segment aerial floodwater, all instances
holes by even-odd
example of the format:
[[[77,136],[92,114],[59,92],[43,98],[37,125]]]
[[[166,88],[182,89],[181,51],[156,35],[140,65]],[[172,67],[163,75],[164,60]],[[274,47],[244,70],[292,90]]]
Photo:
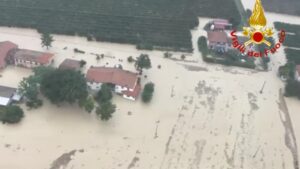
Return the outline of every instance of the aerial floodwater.
[[[65,0],[30,0],[16,1],[2,0],[0,7],[0,29],[0,169],[195,169],[299,169],[300,121],[300,43],[300,15],[281,12],[281,8],[267,6],[266,0],[225,0],[195,0],[191,1],[179,0],[175,2],[167,0],[156,0],[152,2],[136,0],[123,1],[119,0],[93,0],[89,2],[82,0],[71,1]],[[263,12],[266,22],[250,22],[252,16],[256,16],[255,9]],[[223,8],[215,8],[221,4],[225,4]]]

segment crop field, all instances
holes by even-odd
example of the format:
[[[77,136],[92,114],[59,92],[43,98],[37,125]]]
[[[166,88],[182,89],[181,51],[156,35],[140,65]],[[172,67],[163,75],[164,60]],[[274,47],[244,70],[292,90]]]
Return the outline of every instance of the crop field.
[[[298,0],[266,0],[262,0],[264,7],[267,11],[272,12],[285,14],[294,15],[300,16],[300,1]]]
[[[192,52],[191,36],[190,29],[198,25],[198,21],[197,16],[224,18],[240,21],[239,13],[233,0],[150,0],[76,0],[0,0],[0,26],[8,26],[30,28],[34,28],[41,32],[46,32],[58,34],[75,35],[84,36],[91,40],[136,44],[138,48],[151,49],[154,47],[167,48],[173,50],[178,50]],[[222,3],[222,8],[216,7]]]
[[[293,62],[296,64],[300,64],[300,41],[299,43],[300,35],[300,25],[290,24],[279,22],[275,22],[274,24],[276,29],[279,30],[284,30],[289,34],[286,34],[286,37],[284,42],[283,45],[287,47],[285,50],[286,55],[289,62]]]

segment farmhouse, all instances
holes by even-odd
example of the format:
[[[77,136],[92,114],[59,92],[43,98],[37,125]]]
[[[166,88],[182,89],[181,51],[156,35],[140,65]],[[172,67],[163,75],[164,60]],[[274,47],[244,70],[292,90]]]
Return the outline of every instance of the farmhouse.
[[[17,45],[9,41],[3,41],[5,42],[0,42],[0,68],[5,68],[6,64],[7,64],[7,60],[13,53],[18,47]]]
[[[300,81],[300,65],[296,65],[295,72],[295,81],[296,79],[299,83]]]
[[[123,96],[124,98],[132,100],[136,100],[139,95],[141,88],[140,84],[139,83],[139,78],[137,73],[130,72],[119,68],[101,67],[91,67],[88,71],[86,77],[88,86],[93,90],[100,90],[102,84],[108,83],[109,84],[113,84],[114,86],[114,92]]]
[[[68,69],[75,70],[79,71],[81,67],[80,65],[80,61],[72,59],[66,59],[59,65],[59,69],[65,69],[63,70]]]
[[[0,106],[7,106],[13,101],[20,101],[21,97],[21,96],[17,94],[17,89],[15,88],[8,87],[4,86],[0,86]]]
[[[230,30],[232,29],[232,25],[228,20],[224,19],[216,19],[212,21],[211,30],[215,31],[219,31]]]
[[[53,63],[54,54],[36,51],[24,49],[18,49],[13,56],[13,60],[15,65],[24,67],[31,68],[39,66],[48,66]]]
[[[227,32],[221,32],[209,31],[207,32],[208,40],[208,44],[209,48],[218,52],[219,52],[223,53],[228,51],[228,50],[231,45],[230,41],[226,33]]]

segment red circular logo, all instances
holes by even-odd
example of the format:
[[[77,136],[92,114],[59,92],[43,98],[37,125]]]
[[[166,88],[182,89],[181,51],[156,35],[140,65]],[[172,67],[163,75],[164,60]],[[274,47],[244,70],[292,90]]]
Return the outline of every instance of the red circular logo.
[[[261,42],[262,41],[264,37],[262,33],[260,32],[255,32],[253,35],[253,40],[256,42]]]

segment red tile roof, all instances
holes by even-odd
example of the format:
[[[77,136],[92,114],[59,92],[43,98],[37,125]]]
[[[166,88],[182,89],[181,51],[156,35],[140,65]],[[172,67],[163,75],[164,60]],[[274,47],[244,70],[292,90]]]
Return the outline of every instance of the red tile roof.
[[[136,84],[138,80],[138,74],[117,68],[101,67],[91,67],[88,71],[86,77],[87,81],[91,82],[104,83],[110,83],[122,86],[122,87],[126,87],[131,89],[135,88]]]
[[[216,19],[214,20],[213,21],[214,29],[225,29],[227,25],[228,26],[232,26],[232,24],[230,24],[228,20],[222,19]]]
[[[3,41],[5,42],[0,42],[0,67],[4,68],[2,67],[4,67],[6,63],[6,59],[8,55],[9,52],[13,49],[17,49],[18,47],[17,45],[9,41]]]
[[[139,84],[137,84],[132,92],[128,90],[123,92],[124,95],[125,93],[125,95],[130,97],[130,96],[134,98],[137,98],[138,97],[141,90],[141,85]]]
[[[51,58],[53,58],[54,54],[50,53],[36,51],[24,49],[21,49],[15,52],[14,58],[17,59],[26,61],[35,62],[42,64],[46,64],[50,62]]]
[[[218,43],[216,42],[225,43],[229,43],[229,40],[227,35],[226,32],[220,32],[212,31],[208,31],[207,33],[208,37],[208,41],[211,43]]]

